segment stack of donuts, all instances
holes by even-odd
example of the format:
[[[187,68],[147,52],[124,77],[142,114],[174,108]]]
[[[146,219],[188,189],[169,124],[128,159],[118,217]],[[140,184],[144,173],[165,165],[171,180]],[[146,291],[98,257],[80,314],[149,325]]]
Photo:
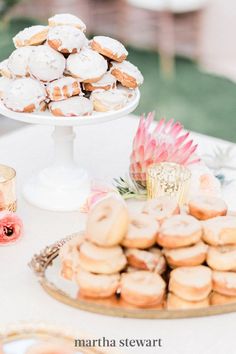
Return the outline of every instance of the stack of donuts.
[[[104,112],[118,110],[124,107],[134,95],[134,90],[143,83],[143,77],[138,68],[127,60],[128,52],[121,42],[112,38],[104,36],[96,36],[90,41],[85,37],[86,26],[81,19],[73,15],[67,14],[60,14],[52,17],[48,20],[48,26],[38,25],[26,28],[17,34],[13,39],[14,44],[16,48],[9,58],[0,63],[0,97],[7,108],[14,111],[28,113],[49,110],[55,116],[88,116],[95,112]]]
[[[218,197],[204,196],[193,197],[183,211],[174,199],[166,196],[144,202],[139,211],[135,211],[120,198],[111,195],[99,201],[93,206],[88,215],[86,230],[84,234],[74,237],[61,248],[59,255],[61,262],[61,275],[66,279],[77,283],[79,288],[79,294],[85,297],[98,299],[116,296],[119,301],[137,307],[144,307],[167,308],[168,310],[198,308],[236,301],[236,217],[227,215],[227,207],[224,201]]]

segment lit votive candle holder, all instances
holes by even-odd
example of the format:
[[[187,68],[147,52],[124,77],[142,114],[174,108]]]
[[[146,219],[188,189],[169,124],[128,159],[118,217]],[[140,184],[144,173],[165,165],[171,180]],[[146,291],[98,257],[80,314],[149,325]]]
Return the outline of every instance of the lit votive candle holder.
[[[12,168],[8,166],[2,165],[0,163],[0,211],[7,210],[5,211],[15,212],[17,207],[16,194],[16,171]]]
[[[175,163],[167,162],[161,162],[163,163],[154,164],[150,165],[147,171],[147,193],[148,199],[156,198],[160,196],[167,195],[176,199],[180,206],[181,206],[185,203],[190,183],[191,178],[191,174],[190,170],[183,166]]]

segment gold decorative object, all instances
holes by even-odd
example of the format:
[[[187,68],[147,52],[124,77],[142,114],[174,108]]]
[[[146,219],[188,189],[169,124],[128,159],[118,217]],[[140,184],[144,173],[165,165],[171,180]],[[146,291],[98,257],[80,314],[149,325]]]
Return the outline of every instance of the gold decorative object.
[[[2,165],[0,165],[0,211],[7,210],[11,212],[15,212],[17,207],[16,196],[16,171],[12,168],[8,166]]]
[[[153,164],[148,168],[147,173],[147,194],[149,199],[156,198],[160,196],[167,195],[175,198],[181,206],[184,204],[188,190],[191,178],[191,174],[190,170],[183,166],[175,163],[167,162],[161,162],[163,163]]]
[[[95,313],[118,317],[140,318],[153,319],[169,319],[180,318],[199,317],[234,312],[236,311],[236,303],[232,303],[223,305],[212,305],[204,308],[184,310],[168,310],[159,306],[148,308],[137,308],[122,301],[122,299],[116,296],[106,299],[89,299],[80,296],[76,287],[71,293],[70,286],[68,288],[68,281],[64,281],[64,285],[57,286],[58,282],[56,278],[59,276],[59,262],[58,255],[60,248],[65,242],[78,234],[74,234],[42,250],[39,254],[35,255],[29,265],[38,278],[41,285],[46,292],[56,300],[75,308]]]

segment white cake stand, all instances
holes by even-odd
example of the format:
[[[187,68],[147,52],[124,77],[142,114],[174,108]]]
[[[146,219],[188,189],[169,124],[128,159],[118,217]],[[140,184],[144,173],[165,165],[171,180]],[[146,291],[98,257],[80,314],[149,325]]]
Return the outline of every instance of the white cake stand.
[[[54,117],[49,112],[37,113],[20,113],[14,112],[8,109],[0,101],[0,114],[7,117],[18,121],[32,124],[47,125],[54,126],[54,131],[52,135],[54,142],[54,158],[50,165],[31,177],[29,179],[23,187],[23,195],[28,202],[40,208],[55,211],[77,211],[85,201],[90,192],[90,179],[88,173],[74,162],[74,141],[75,137],[74,126],[80,126],[101,123],[121,118],[132,112],[138,105],[140,98],[140,91],[136,89],[132,98],[130,99],[125,107],[117,111],[95,113],[89,117]]]

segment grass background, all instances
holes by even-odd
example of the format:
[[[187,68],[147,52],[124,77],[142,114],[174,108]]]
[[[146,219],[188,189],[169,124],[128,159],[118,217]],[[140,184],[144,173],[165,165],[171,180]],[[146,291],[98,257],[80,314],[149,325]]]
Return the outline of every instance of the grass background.
[[[236,85],[228,80],[201,72],[195,63],[181,58],[176,58],[176,69],[175,76],[170,79],[164,79],[160,72],[158,55],[152,52],[129,48],[129,60],[139,67],[143,74],[145,81],[141,89],[141,99],[140,104],[135,113],[140,114],[152,111],[156,111],[156,120],[162,117],[178,119],[188,129],[236,142]],[[34,20],[23,18],[11,20],[9,24],[1,24],[0,29],[0,60],[7,58],[13,49],[12,37],[20,30],[25,27],[36,23]]]

